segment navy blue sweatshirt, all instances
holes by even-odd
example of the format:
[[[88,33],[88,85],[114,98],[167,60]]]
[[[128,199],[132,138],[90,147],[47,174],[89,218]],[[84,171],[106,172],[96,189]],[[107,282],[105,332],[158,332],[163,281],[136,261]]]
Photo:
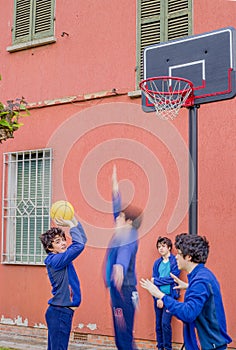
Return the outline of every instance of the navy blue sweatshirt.
[[[81,302],[81,298],[80,283],[72,262],[83,250],[85,246],[87,239],[84,231],[82,226],[79,222],[77,226],[70,229],[70,234],[72,238],[72,243],[65,252],[61,253],[53,254],[55,253],[49,253],[45,260],[49,278],[52,286],[52,291],[53,297],[47,302],[52,305],[59,306],[75,307],[79,306]]]
[[[227,333],[225,314],[219,284],[213,273],[202,264],[198,264],[188,276],[189,285],[185,294],[184,302],[179,302],[166,295],[162,299],[165,305],[171,313],[184,322],[184,340],[186,350],[198,350],[199,348],[197,344],[195,333],[195,329],[196,327],[202,350],[212,350],[231,342],[232,340]]]

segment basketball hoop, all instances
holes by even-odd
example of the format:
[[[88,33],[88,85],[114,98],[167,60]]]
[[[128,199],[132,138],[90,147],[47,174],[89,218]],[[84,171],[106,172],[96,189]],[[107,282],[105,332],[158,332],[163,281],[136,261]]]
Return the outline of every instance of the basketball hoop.
[[[181,107],[188,107],[193,106],[194,102],[193,86],[192,82],[186,79],[177,77],[163,76],[158,77],[154,77],[146,79],[140,82],[140,86],[147,99],[147,106],[153,106],[156,111],[156,115],[161,119],[165,120],[172,119],[172,120],[176,118],[178,114]]]

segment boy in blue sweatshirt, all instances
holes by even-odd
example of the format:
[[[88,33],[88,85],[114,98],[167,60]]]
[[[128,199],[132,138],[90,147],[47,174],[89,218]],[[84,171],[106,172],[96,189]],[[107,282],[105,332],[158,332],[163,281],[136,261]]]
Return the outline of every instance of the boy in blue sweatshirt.
[[[147,279],[140,279],[141,286],[149,291],[154,296],[162,300],[164,304],[172,314],[184,322],[184,341],[186,350],[225,350],[227,346],[232,340],[227,333],[226,321],[223,303],[219,284],[213,273],[204,265],[207,260],[209,252],[209,244],[206,238],[193,234],[189,235],[184,233],[176,236],[175,245],[177,252],[176,258],[179,269],[188,272],[188,284],[173,275],[172,276],[179,285],[177,288],[186,290],[184,302],[180,302],[172,298],[159,290],[152,282]]]
[[[178,277],[180,273],[180,271],[177,266],[177,262],[175,256],[171,253],[172,249],[172,241],[167,237],[159,237],[157,240],[156,246],[160,256],[154,263],[153,267],[152,278],[152,282],[164,293],[178,300],[179,295],[179,291],[174,288],[176,284],[170,274],[173,274]],[[164,304],[162,300],[154,297],[154,306],[156,322],[156,330],[157,346],[158,350],[172,350],[172,332],[171,323],[172,315]]]
[[[118,350],[131,350],[136,349],[133,340],[133,330],[135,310],[138,302],[138,295],[136,287],[137,282],[136,275],[136,255],[138,248],[138,233],[137,229],[140,227],[142,218],[140,209],[128,206],[125,210],[121,208],[121,199],[118,188],[116,169],[114,165],[112,179],[112,189],[113,211],[115,223],[115,232],[108,247],[105,261],[106,263],[106,273],[105,282],[110,291],[111,302],[116,345]]]
[[[70,234],[72,238],[72,243],[69,247],[67,245],[65,233],[60,227],[53,227],[41,235],[40,239],[47,254],[48,254],[45,260],[45,264],[47,268],[48,275],[52,288],[53,297],[48,302],[49,306],[45,315],[48,328],[48,350],[67,350],[69,341],[70,333],[72,325],[72,320],[74,312],[81,302],[80,283],[72,262],[83,251],[87,239],[82,226],[74,217],[72,220],[54,220],[58,225],[70,227]]]

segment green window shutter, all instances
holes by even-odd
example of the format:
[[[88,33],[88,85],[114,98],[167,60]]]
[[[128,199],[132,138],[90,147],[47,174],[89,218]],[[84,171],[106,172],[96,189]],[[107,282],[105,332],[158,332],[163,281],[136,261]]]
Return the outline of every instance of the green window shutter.
[[[161,38],[160,39],[161,15],[161,0],[138,0],[138,19],[137,42],[137,48],[138,52],[137,59],[137,69],[138,83],[143,74],[143,52],[144,48],[150,45],[155,44],[160,42]]]
[[[34,40],[35,39],[42,38],[52,36],[54,33],[54,0],[36,0],[35,2],[34,0],[33,15],[33,24],[32,28],[33,32],[32,35]]]
[[[137,80],[136,78],[137,88],[140,81],[143,77],[143,52],[144,48],[150,45],[186,36],[192,34],[192,0],[138,0],[137,27]]]
[[[15,0],[14,15],[13,39],[14,44],[15,43],[19,43],[23,42],[28,41],[31,39],[31,0]]]
[[[167,34],[166,41],[175,39],[183,37],[192,34],[192,1],[186,0],[168,0],[168,7],[167,11],[168,15],[167,20]]]
[[[14,13],[13,41],[13,44],[18,44],[52,36],[54,33],[54,16],[55,0],[15,0]]]

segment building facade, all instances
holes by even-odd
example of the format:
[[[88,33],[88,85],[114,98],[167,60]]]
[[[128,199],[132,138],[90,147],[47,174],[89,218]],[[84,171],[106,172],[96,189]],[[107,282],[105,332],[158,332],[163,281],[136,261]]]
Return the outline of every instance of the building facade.
[[[235,26],[236,2],[224,0],[88,0],[44,0],[0,0],[1,10],[0,35],[0,100],[4,103],[8,100],[24,97],[28,103],[29,115],[22,119],[24,126],[14,133],[14,138],[2,142],[0,159],[1,203],[1,255],[0,324],[22,326],[26,328],[46,329],[44,314],[51,291],[43,261],[45,256],[38,236],[51,225],[49,214],[51,202],[65,198],[74,205],[76,215],[82,222],[88,235],[88,245],[75,264],[82,286],[82,303],[74,316],[73,331],[81,339],[87,335],[113,336],[109,296],[103,282],[103,263],[106,246],[112,234],[111,193],[111,174],[113,163],[117,165],[123,199],[127,202],[133,202],[144,209],[144,220],[140,234],[140,242],[137,260],[137,270],[138,278],[151,276],[153,262],[157,258],[156,241],[158,236],[168,235],[173,241],[176,234],[188,231],[188,112],[183,108],[175,121],[166,123],[157,119],[153,113],[142,112],[139,83],[143,76],[143,49],[149,45],[230,26]],[[225,305],[229,333],[233,339],[232,347],[236,345],[236,318],[232,306],[235,296],[236,278],[232,272],[234,264],[236,189],[234,176],[236,169],[235,161],[236,99],[202,105],[199,111],[199,129],[198,166],[199,172],[198,197],[198,231],[209,239],[211,248],[208,265],[215,273],[220,281]],[[136,316],[134,337],[138,340],[155,342],[154,313],[152,299],[145,291],[139,289],[140,299],[140,308]],[[182,344],[182,323],[174,318],[173,323],[173,342]]]

